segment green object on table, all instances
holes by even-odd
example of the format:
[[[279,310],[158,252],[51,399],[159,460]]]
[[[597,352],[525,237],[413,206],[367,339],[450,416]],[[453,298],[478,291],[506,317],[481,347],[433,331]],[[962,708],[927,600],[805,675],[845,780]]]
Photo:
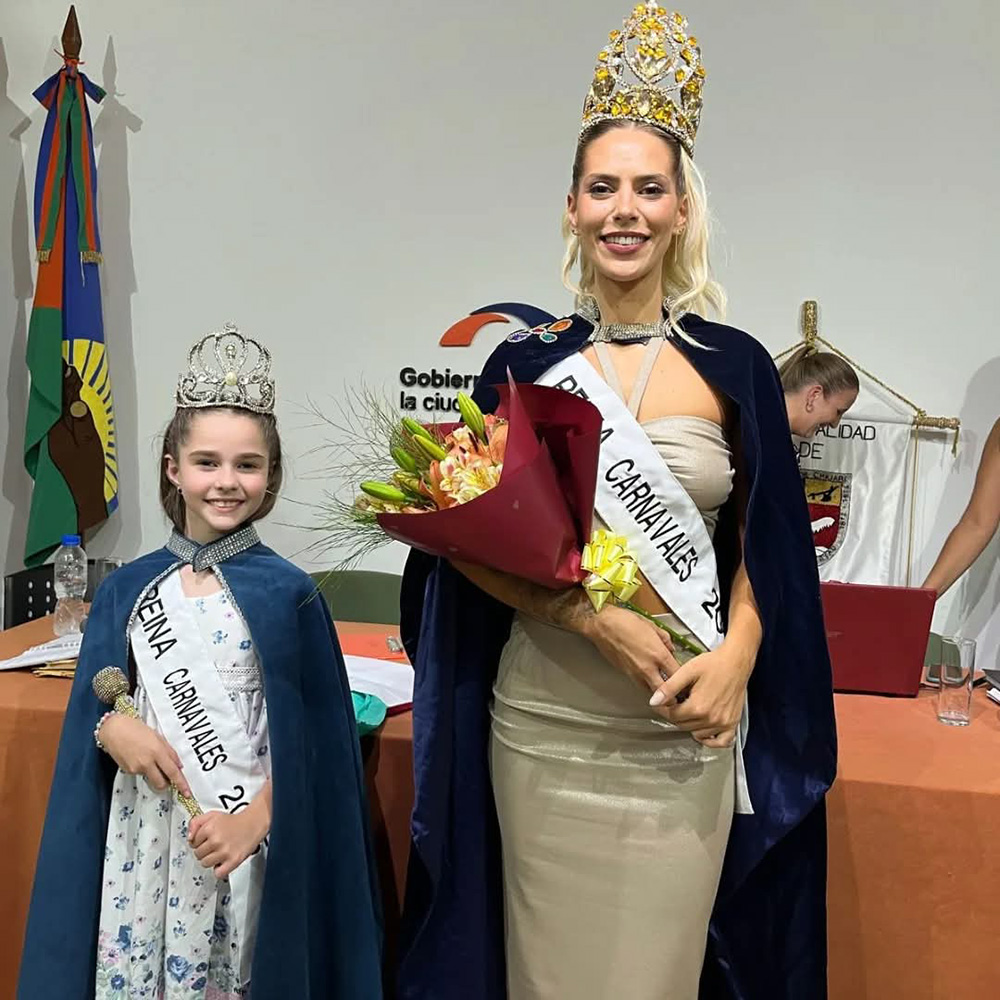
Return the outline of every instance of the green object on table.
[[[387,707],[383,701],[374,695],[352,691],[353,706],[359,735],[364,736],[378,729],[386,717]]]
[[[939,665],[942,661],[942,635],[931,631],[928,638],[928,643],[925,655],[924,664],[925,668]]]
[[[400,620],[400,595],[401,577],[390,573],[361,570],[346,570],[342,571],[318,571],[310,574],[330,608],[332,616],[336,621],[398,625]]]
[[[929,635],[928,644],[924,661],[924,682],[931,687],[936,687],[940,685],[941,670],[944,666],[946,678],[961,677],[961,656],[959,648],[950,639],[932,631]]]

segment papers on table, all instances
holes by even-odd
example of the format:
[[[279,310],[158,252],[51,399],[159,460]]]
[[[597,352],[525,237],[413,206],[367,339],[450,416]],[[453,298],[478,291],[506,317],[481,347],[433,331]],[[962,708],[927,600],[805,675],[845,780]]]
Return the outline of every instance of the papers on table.
[[[6,660],[0,661],[0,670],[5,670],[39,666],[58,661],[74,660],[78,656],[83,638],[83,633],[75,633],[53,639],[49,642],[30,648],[18,656]]]
[[[414,675],[410,664],[362,656],[345,655],[345,661],[351,689],[358,692],[375,695],[383,701],[389,710],[407,708],[412,704]],[[18,656],[0,662],[0,670],[37,667],[55,663],[64,670],[69,665],[63,662],[73,660],[78,656],[83,638],[82,633],[76,633],[30,648]]]
[[[412,667],[408,664],[361,656],[345,655],[344,658],[351,690],[361,693],[374,695],[383,701],[390,712],[412,706],[414,674]]]

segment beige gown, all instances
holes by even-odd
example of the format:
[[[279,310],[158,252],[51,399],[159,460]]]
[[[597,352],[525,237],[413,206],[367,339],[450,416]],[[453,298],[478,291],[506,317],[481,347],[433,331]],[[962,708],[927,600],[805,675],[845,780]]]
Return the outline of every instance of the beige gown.
[[[733,750],[709,750],[653,715],[645,693],[599,655],[594,646],[580,636],[517,615],[500,662],[492,709],[491,768],[502,839],[505,892],[508,993],[510,1000],[686,1000],[696,999],[711,914],[733,812],[735,783]],[[709,420],[684,416],[663,418],[642,425],[670,469],[698,506],[710,533],[733,484],[731,456],[721,429]],[[650,344],[628,407],[635,415],[661,340]],[[610,386],[622,395],[606,349],[597,351]],[[675,617],[667,616],[674,629],[687,631]]]

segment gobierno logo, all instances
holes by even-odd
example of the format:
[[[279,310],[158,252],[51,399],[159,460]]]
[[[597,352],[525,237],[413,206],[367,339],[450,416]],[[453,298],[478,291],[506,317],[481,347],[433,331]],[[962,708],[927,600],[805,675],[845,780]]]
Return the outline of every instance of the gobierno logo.
[[[401,411],[426,414],[453,413],[458,410],[456,393],[461,390],[471,394],[478,375],[459,371],[451,367],[423,369],[408,365],[399,369],[398,376],[400,391],[398,404]],[[482,306],[448,328],[438,341],[441,347],[468,347],[481,329],[493,323],[510,323],[512,319],[527,328],[551,324],[556,318],[546,311],[526,303],[506,302]]]
[[[476,335],[483,327],[493,323],[509,323],[512,316],[524,326],[529,328],[554,322],[556,317],[544,310],[529,304],[513,302],[488,305],[477,309],[448,328],[439,340],[440,346],[455,347],[468,347]]]

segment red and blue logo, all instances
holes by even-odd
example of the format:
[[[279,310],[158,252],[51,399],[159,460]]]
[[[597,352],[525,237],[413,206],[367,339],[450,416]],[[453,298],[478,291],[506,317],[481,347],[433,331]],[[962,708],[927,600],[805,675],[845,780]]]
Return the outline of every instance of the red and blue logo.
[[[553,323],[556,317],[542,309],[525,303],[508,302],[489,305],[474,310],[471,314],[452,325],[441,337],[439,341],[440,346],[457,347],[466,347],[470,345],[478,332],[485,326],[495,323],[509,323],[512,317],[529,329]]]

